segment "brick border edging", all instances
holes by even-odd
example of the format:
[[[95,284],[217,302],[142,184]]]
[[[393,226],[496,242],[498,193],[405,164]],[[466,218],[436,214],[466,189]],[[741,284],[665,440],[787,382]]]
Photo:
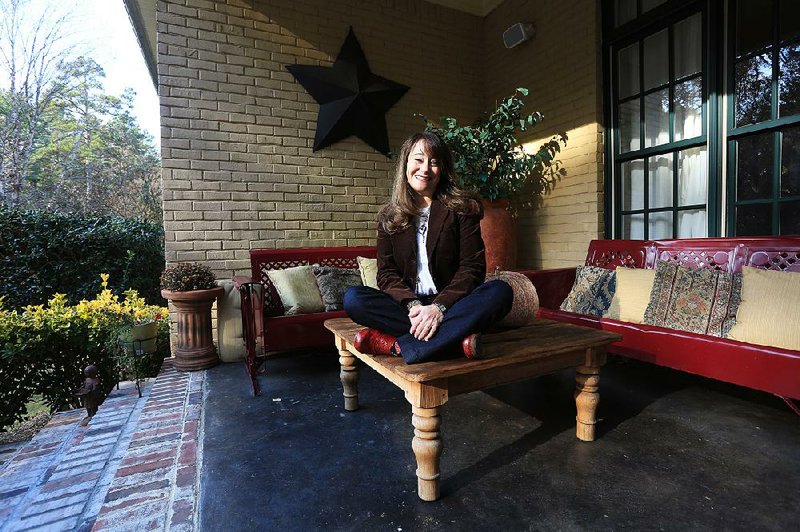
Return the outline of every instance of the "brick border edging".
[[[121,527],[189,531],[197,529],[198,500],[200,471],[199,456],[202,399],[205,371],[186,373],[176,371],[172,359],[166,359],[153,386],[131,440],[130,445],[109,488],[92,530],[117,529]]]

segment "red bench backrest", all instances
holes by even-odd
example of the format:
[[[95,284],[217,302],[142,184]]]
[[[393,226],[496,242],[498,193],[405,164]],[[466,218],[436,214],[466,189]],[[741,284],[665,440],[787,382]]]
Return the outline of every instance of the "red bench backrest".
[[[671,261],[690,268],[711,268],[734,273],[740,272],[744,265],[765,269],[784,271],[800,271],[800,235],[787,236],[708,238],[647,241],[639,240],[593,240],[590,244],[585,264],[614,269],[618,266],[654,269],[657,260]]]
[[[318,248],[257,249],[250,249],[251,273],[252,278],[261,282],[264,286],[264,310],[266,317],[283,314],[283,307],[275,289],[266,272],[269,270],[284,269],[297,266],[315,264],[322,266],[333,266],[343,268],[358,269],[357,257],[376,258],[376,247],[320,247]]]

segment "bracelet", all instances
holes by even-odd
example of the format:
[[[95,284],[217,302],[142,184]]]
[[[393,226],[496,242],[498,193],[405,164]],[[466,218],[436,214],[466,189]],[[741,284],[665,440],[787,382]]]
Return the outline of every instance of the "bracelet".
[[[406,305],[408,311],[409,311],[414,307],[422,304],[422,303],[419,299],[415,299],[411,301],[409,301]]]
[[[447,309],[448,308],[444,305],[440,303],[434,303],[444,316],[445,312],[446,314]]]

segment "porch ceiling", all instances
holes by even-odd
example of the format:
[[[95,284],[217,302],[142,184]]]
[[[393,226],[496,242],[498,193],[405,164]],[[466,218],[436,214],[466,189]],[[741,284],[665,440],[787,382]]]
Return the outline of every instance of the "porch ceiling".
[[[154,84],[157,86],[157,73],[156,0],[123,0],[130,18]],[[505,0],[424,0],[428,2],[481,17],[485,16]]]

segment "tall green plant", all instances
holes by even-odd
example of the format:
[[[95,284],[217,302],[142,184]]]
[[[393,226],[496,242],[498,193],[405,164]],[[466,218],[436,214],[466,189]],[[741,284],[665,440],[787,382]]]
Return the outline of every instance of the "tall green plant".
[[[441,117],[436,123],[423,115],[417,115],[426,122],[425,130],[441,137],[453,153],[455,166],[460,187],[476,192],[480,197],[492,200],[502,199],[518,200],[523,205],[531,204],[543,194],[550,191],[560,177],[567,174],[556,157],[567,140],[566,133],[556,134],[532,153],[525,151],[519,137],[534,127],[544,118],[538,111],[523,115],[524,99],[528,94],[527,88],[518,88],[513,95],[501,101],[495,110],[469,125],[459,125],[456,119],[451,117]]]

